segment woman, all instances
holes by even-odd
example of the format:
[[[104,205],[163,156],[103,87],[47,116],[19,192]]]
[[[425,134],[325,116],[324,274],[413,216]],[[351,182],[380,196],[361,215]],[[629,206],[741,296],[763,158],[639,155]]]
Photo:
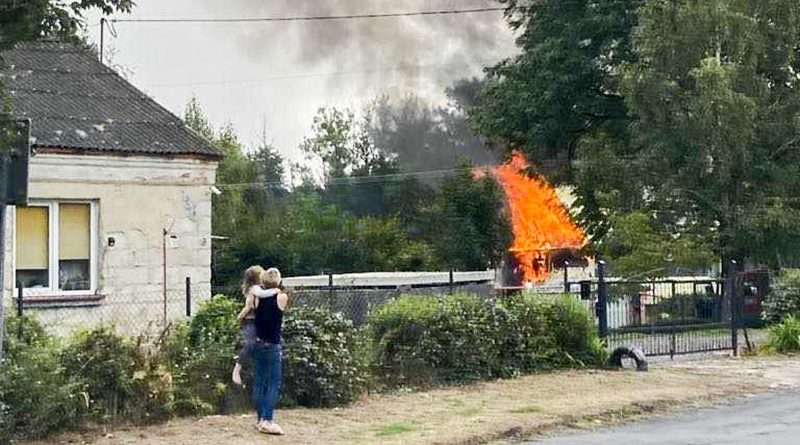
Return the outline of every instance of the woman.
[[[255,318],[256,338],[251,350],[251,354],[255,376],[252,398],[257,411],[258,421],[257,427],[258,431],[267,434],[282,435],[283,431],[279,425],[273,421],[274,409],[279,397],[282,375],[282,365],[281,361],[282,347],[282,339],[281,335],[283,314],[288,304],[288,295],[281,291],[275,296],[260,298],[255,310]],[[263,285],[264,289],[278,289],[281,283],[281,275],[279,269],[271,268],[265,271]]]
[[[245,300],[245,305],[237,316],[237,320],[240,324],[240,334],[239,339],[241,346],[239,353],[236,358],[235,366],[232,372],[232,381],[238,385],[242,384],[241,372],[242,370],[242,365],[247,363],[250,358],[250,349],[255,341],[256,337],[255,318],[255,310],[261,298],[276,296],[280,291],[277,289],[264,289],[261,287],[264,281],[266,271],[258,265],[250,267],[245,271],[241,285],[241,289]]]

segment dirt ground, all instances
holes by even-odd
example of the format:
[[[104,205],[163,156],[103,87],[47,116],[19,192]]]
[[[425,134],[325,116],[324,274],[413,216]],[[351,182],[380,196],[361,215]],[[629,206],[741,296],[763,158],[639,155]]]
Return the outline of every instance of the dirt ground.
[[[279,438],[260,435],[254,430],[254,416],[218,416],[176,419],[165,424],[143,428],[124,428],[108,432],[97,431],[67,434],[44,441],[26,443],[32,445],[48,443],[114,445],[122,444],[189,445],[213,444],[240,445],[256,443],[292,444],[470,444],[500,442],[529,437],[543,431],[564,426],[579,426],[612,423],[681,406],[699,406],[739,395],[800,387],[800,357],[776,357],[736,359],[718,357],[692,361],[654,363],[649,372],[621,371],[566,371],[407,394],[369,396],[347,408],[319,410],[299,409],[278,411],[277,420],[288,434]]]

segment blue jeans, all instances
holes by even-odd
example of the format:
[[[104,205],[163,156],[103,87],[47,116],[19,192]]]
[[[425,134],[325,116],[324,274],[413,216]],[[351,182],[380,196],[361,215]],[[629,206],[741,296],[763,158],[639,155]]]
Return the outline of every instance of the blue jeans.
[[[282,348],[280,344],[268,343],[260,341],[253,343],[250,350],[254,369],[255,377],[252,395],[252,400],[256,409],[259,421],[264,420],[273,421],[274,408],[278,400],[281,386],[282,374],[282,367],[281,360]]]

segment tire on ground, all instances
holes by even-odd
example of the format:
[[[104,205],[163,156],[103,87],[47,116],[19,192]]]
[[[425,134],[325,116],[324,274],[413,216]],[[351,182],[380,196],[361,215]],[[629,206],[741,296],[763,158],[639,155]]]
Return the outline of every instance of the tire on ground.
[[[615,349],[610,356],[608,362],[609,366],[615,368],[622,368],[622,360],[625,358],[630,358],[635,362],[637,371],[647,371],[648,366],[645,354],[640,348],[634,347],[627,347],[623,346]]]

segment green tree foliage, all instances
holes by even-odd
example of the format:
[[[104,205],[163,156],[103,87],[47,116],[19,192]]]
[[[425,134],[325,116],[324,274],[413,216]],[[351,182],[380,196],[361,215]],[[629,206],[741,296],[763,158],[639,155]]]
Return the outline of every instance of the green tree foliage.
[[[490,174],[476,179],[469,163],[462,163],[456,173],[442,182],[440,191],[434,204],[429,210],[430,220],[435,222],[433,229],[428,233],[433,237],[429,240],[434,247],[440,263],[450,268],[465,270],[481,270],[497,265],[506,252],[512,237],[510,222],[504,212],[504,192]]]
[[[467,123],[465,110],[474,100],[475,93],[481,82],[472,78],[459,81],[447,91],[450,101],[449,106],[432,106],[416,96],[409,95],[393,100],[386,96],[382,96],[373,101],[363,112],[368,116],[366,123],[366,130],[376,145],[384,152],[392,154],[400,169],[407,171],[421,171],[446,170],[454,168],[460,160],[467,159],[479,165],[495,164],[499,157],[486,148],[483,140],[472,133]]]
[[[612,259],[612,270],[615,276],[647,278],[666,276],[671,273],[679,273],[676,267],[686,268],[690,271],[703,269],[714,262],[713,249],[701,239],[689,234],[667,232],[652,215],[641,212],[610,215],[610,225],[613,229],[603,240],[598,249],[603,257]]]
[[[83,0],[70,2],[50,0],[12,0],[3,2],[0,7],[0,49],[6,48],[18,42],[32,40],[43,37],[65,39],[75,39],[78,33],[85,27],[85,10],[98,9],[105,15],[110,15],[116,12],[130,12],[135,5],[133,0]]]
[[[510,231],[503,209],[504,196],[494,180],[488,177],[476,179],[469,164],[461,164],[457,174],[434,183],[425,183],[399,170],[395,161],[396,156],[378,148],[369,132],[371,116],[356,121],[352,110],[322,109],[314,120],[311,134],[300,147],[312,164],[292,165],[291,176],[301,183],[291,188],[283,184],[283,160],[275,149],[264,143],[253,153],[247,156],[230,126],[215,131],[195,99],[186,107],[186,124],[212,143],[223,155],[217,174],[217,183],[223,194],[213,197],[213,234],[227,238],[215,240],[212,248],[213,284],[233,288],[245,268],[252,264],[277,265],[286,275],[404,270],[483,269],[497,263],[510,241]],[[312,176],[316,165],[323,171],[322,182]]]
[[[483,135],[508,142],[510,147],[521,147],[538,163],[555,160],[562,162],[572,160],[583,137],[598,132],[624,133],[628,118],[624,98],[619,91],[619,64],[633,60],[631,36],[637,19],[634,9],[640,0],[599,1],[587,0],[532,0],[502,0],[508,7],[506,13],[510,26],[520,33],[516,41],[522,52],[489,68],[486,83],[471,114],[472,120]]]
[[[502,138],[524,148],[534,163],[563,158],[571,161],[566,177],[576,188],[582,222],[599,241],[611,228],[608,215],[640,211],[654,213],[660,231],[703,240],[719,256],[777,264],[796,260],[800,231],[797,196],[800,184],[797,116],[800,111],[797,49],[800,45],[800,4],[792,0],[685,0],[577,1],[563,2],[542,0],[529,2],[507,0],[509,22],[521,32],[518,42],[523,53],[494,67],[472,115],[476,126],[487,136]]]
[[[800,4],[793,1],[727,1],[707,2],[682,1],[670,3],[647,1],[640,11],[640,25],[636,32],[636,48],[640,61],[625,68],[624,87],[631,112],[637,116],[632,143],[636,161],[647,174],[641,178],[653,206],[660,208],[669,222],[686,217],[688,231],[696,231],[719,246],[720,253],[729,257],[778,263],[778,252],[790,253],[796,250],[800,233],[795,198],[800,188],[800,153],[797,149],[798,115],[800,111],[800,80],[792,73],[798,66],[796,47],[800,44]]]

